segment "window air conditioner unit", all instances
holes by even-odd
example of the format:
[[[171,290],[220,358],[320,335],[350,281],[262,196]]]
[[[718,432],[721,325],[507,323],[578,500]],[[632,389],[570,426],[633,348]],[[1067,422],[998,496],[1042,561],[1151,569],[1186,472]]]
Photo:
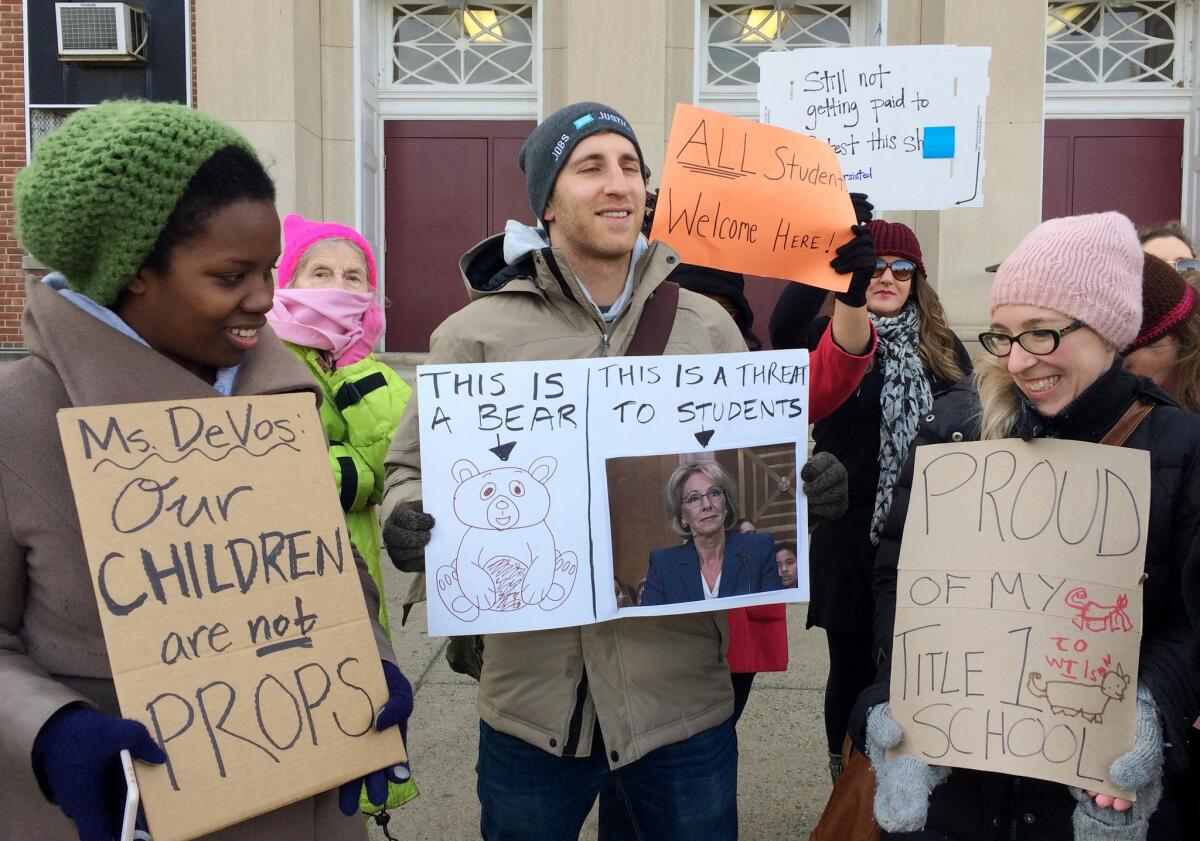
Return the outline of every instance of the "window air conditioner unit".
[[[66,61],[145,61],[149,23],[144,9],[122,2],[56,2],[56,15],[59,59]]]

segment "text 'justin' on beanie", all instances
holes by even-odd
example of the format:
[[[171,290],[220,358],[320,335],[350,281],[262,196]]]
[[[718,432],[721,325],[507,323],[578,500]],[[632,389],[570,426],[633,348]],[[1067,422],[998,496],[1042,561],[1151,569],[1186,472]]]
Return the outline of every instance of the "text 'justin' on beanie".
[[[230,126],[184,105],[138,101],[113,101],[82,110],[68,119],[63,126],[38,142],[31,163],[15,179],[16,229],[19,244],[42,263],[65,274],[69,287],[104,306],[112,304],[143,264],[196,171],[217,151],[233,145],[254,153],[249,143]]]
[[[579,102],[562,108],[538,124],[523,145],[517,161],[526,177],[528,198],[535,216],[546,226],[543,214],[551,196],[556,178],[577,144],[590,135],[603,132],[612,132],[622,135],[633,144],[646,179],[650,177],[639,143],[629,123],[614,109],[597,102]]]
[[[1136,337],[1142,318],[1141,288],[1143,256],[1134,226],[1128,218],[1116,211],[1048,220],[1039,225],[1022,240],[1012,254],[1001,263],[991,290],[991,311],[1008,304],[1044,307],[1083,322],[1120,351]]]

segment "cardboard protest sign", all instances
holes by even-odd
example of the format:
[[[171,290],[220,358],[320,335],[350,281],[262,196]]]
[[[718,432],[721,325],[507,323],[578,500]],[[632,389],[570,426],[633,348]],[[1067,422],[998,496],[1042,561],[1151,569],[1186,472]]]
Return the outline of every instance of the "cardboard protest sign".
[[[155,841],[194,838],[323,791],[405,758],[398,732],[376,733],[373,719],[387,695],[376,641],[332,476],[321,425],[310,394],[92,407],[60,411],[58,421],[122,715],[144,722],[169,757],[166,765],[136,767],[146,815]]]
[[[836,154],[825,143],[800,134],[680,103],[676,107],[650,238],[666,242],[688,262],[740,273],[792,280],[843,292],[848,286],[848,276],[839,275],[828,266],[838,247],[850,239],[855,217]]]
[[[582,625],[623,615],[677,613],[807,599],[807,511],[797,474],[807,455],[808,354],[804,350],[694,356],[634,357],[463,365],[427,365],[418,367],[423,502],[438,524],[426,552],[430,635],[490,633]],[[752,541],[759,554],[739,549],[725,562],[719,599],[640,605],[636,588],[646,580],[652,550],[678,548],[684,543],[664,509],[665,481],[678,466],[693,461],[715,462],[728,476],[730,495],[709,501],[723,510],[727,529],[739,517],[756,518],[759,530],[798,543],[790,559],[777,560],[769,538]]]
[[[905,732],[900,750],[928,762],[1044,779],[1130,798],[1107,779],[1112,761],[1132,748],[1143,609],[1141,588],[1149,513],[1149,457],[1145,451],[1049,439],[1028,442],[1009,440],[918,447],[912,492],[901,549],[891,671],[891,713]]]
[[[990,47],[916,46],[805,49],[761,54],[758,93],[761,122],[794,130],[827,142],[837,153],[848,189],[867,193],[878,210],[934,210],[958,207],[978,207],[983,205],[984,140]]]

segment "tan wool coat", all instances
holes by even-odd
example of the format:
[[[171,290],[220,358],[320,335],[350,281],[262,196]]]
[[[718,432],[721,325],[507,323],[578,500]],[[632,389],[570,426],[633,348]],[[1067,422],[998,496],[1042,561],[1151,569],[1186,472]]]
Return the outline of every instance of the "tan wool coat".
[[[43,724],[64,705],[82,703],[115,715],[120,715],[56,420],[60,408],[217,396],[212,387],[160,354],[128,338],[38,282],[29,283],[22,331],[30,357],[0,367],[0,765],[0,838],[75,841],[74,826],[41,790],[31,767],[32,745]],[[338,808],[336,792],[327,792],[206,837],[215,841],[286,839],[293,841],[361,841],[366,838],[364,819],[343,817]],[[257,348],[245,357],[234,388],[239,395],[297,392],[318,392],[304,366],[265,328]],[[377,612],[378,596],[363,568],[362,573],[370,614]],[[219,808],[219,804],[195,803],[197,809]]]

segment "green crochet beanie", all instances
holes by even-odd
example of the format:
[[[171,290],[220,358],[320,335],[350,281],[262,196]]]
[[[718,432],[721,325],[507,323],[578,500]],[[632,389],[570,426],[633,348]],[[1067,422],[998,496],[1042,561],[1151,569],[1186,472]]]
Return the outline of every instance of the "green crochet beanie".
[[[17,237],[22,247],[47,266],[65,274],[69,287],[106,307],[115,301],[143,264],[196,171],[218,150],[235,145],[254,153],[250,144],[230,126],[184,105],[138,101],[113,101],[80,111],[38,143],[30,165],[18,174],[14,186]]]

